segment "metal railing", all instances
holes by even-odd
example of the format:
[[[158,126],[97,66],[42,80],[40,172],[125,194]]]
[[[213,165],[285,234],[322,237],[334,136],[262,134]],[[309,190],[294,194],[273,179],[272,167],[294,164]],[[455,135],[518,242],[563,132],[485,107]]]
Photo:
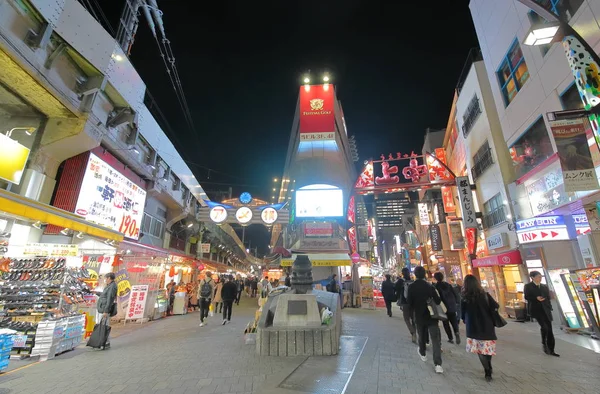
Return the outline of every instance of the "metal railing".
[[[488,148],[483,154],[478,157],[471,170],[472,172],[473,180],[478,179],[487,169],[493,165],[493,158],[491,148]]]
[[[506,222],[508,220],[506,211],[504,206],[500,206],[495,210],[485,214],[483,217],[483,222],[484,228],[490,228]]]

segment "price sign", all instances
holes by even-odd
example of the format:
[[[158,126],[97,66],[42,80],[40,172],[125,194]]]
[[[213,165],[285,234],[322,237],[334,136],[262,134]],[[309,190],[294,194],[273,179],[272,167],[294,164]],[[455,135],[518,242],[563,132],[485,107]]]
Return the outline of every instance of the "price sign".
[[[147,297],[148,289],[148,285],[136,285],[132,287],[131,292],[131,296],[128,307],[127,312],[127,319],[139,319],[143,318],[144,314]]]
[[[13,344],[13,348],[24,348],[26,345],[27,339],[27,335],[14,335],[13,337],[14,341]]]

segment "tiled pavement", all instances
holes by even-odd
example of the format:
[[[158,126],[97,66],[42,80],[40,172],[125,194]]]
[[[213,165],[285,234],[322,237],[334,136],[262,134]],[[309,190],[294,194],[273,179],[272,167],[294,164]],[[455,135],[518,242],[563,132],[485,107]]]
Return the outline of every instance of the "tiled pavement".
[[[301,365],[306,367],[318,361],[302,357],[294,358],[260,357],[255,355],[253,346],[243,344],[243,329],[254,313],[256,301],[245,299],[242,306],[234,308],[233,322],[222,327],[220,317],[214,316],[207,327],[198,328],[198,314],[174,317],[151,323],[140,329],[128,332],[113,339],[113,349],[104,352],[81,348],[48,361],[0,376],[0,393],[106,393],[111,392],[134,393],[267,393],[296,394],[300,392],[278,388],[281,382]],[[349,394],[370,393],[600,393],[600,354],[558,339],[557,348],[562,358],[552,358],[541,353],[537,325],[513,323],[499,330],[498,354],[493,361],[495,374],[493,383],[485,383],[477,357],[464,352],[464,346],[445,344],[443,357],[445,372],[443,376],[434,374],[431,362],[423,363],[419,360],[414,346],[400,317],[388,318],[383,311],[369,311],[345,309],[343,335],[369,338],[345,392]],[[330,393],[342,393],[344,386],[340,384],[339,390]],[[331,363],[340,363],[340,358],[332,358]]]

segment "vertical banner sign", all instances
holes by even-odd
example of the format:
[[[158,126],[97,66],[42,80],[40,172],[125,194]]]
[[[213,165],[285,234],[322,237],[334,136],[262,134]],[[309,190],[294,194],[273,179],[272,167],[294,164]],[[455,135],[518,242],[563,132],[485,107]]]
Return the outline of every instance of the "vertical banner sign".
[[[452,188],[448,186],[444,186],[441,188],[442,194],[443,204],[445,213],[451,213],[456,211],[456,207],[454,203],[454,197],[452,192]]]
[[[148,285],[134,285],[131,290],[131,294],[130,301],[128,306],[126,319],[141,319],[144,317],[144,313],[146,304],[148,289]]]
[[[426,203],[418,203],[419,218],[420,220],[421,225],[430,225],[430,221],[428,209],[428,204]]]
[[[429,230],[430,234],[431,246],[431,250],[434,251],[439,251],[443,250],[441,234],[439,225],[435,224],[434,225],[430,225]]]
[[[465,239],[463,233],[461,221],[457,220],[447,220],[448,231],[451,245],[451,250],[460,250],[465,248]]]
[[[305,85],[300,88],[300,122],[299,127],[300,137],[300,141],[312,141],[335,140],[335,119],[334,110],[335,98],[333,85],[327,84],[323,85]]]
[[[456,184],[458,189],[459,199],[461,206],[461,210],[463,222],[465,228],[477,228],[476,215],[473,199],[470,183],[468,177],[464,176],[465,177],[456,177]]]
[[[354,227],[350,227],[347,232],[348,242],[350,247],[351,253],[354,253],[358,251],[358,247],[356,233],[356,228]]]
[[[350,223],[355,224],[356,220],[356,213],[355,196],[351,196],[349,202],[347,212],[347,219]]]
[[[594,190],[600,188],[596,174],[588,142],[586,131],[589,126],[588,120],[584,118],[579,119],[554,121],[550,122],[551,129],[555,140],[563,174],[565,189],[568,192]]]

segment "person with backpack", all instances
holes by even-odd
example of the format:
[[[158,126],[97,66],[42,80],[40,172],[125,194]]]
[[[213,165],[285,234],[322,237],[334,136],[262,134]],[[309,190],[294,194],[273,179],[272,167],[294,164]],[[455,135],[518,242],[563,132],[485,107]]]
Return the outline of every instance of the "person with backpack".
[[[204,319],[208,317],[211,302],[215,289],[215,285],[211,272],[206,272],[205,277],[200,283],[198,290],[198,295],[200,310],[200,327],[204,327]]]
[[[403,317],[406,325],[410,332],[413,344],[417,342],[416,329],[416,323],[412,312],[408,304],[407,297],[408,299],[408,288],[414,282],[411,278],[409,268],[406,267],[402,269],[402,277],[398,279],[395,285],[396,291],[398,298],[397,304],[401,309],[403,313]]]
[[[447,309],[446,314],[448,319],[443,321],[443,326],[448,338],[448,343],[454,343],[453,332],[458,346],[461,342],[458,325],[458,320],[456,304],[457,305],[455,292],[451,285],[444,281],[444,276],[442,272],[437,272],[433,275],[436,282],[435,286],[439,293],[442,300],[446,306]]]

